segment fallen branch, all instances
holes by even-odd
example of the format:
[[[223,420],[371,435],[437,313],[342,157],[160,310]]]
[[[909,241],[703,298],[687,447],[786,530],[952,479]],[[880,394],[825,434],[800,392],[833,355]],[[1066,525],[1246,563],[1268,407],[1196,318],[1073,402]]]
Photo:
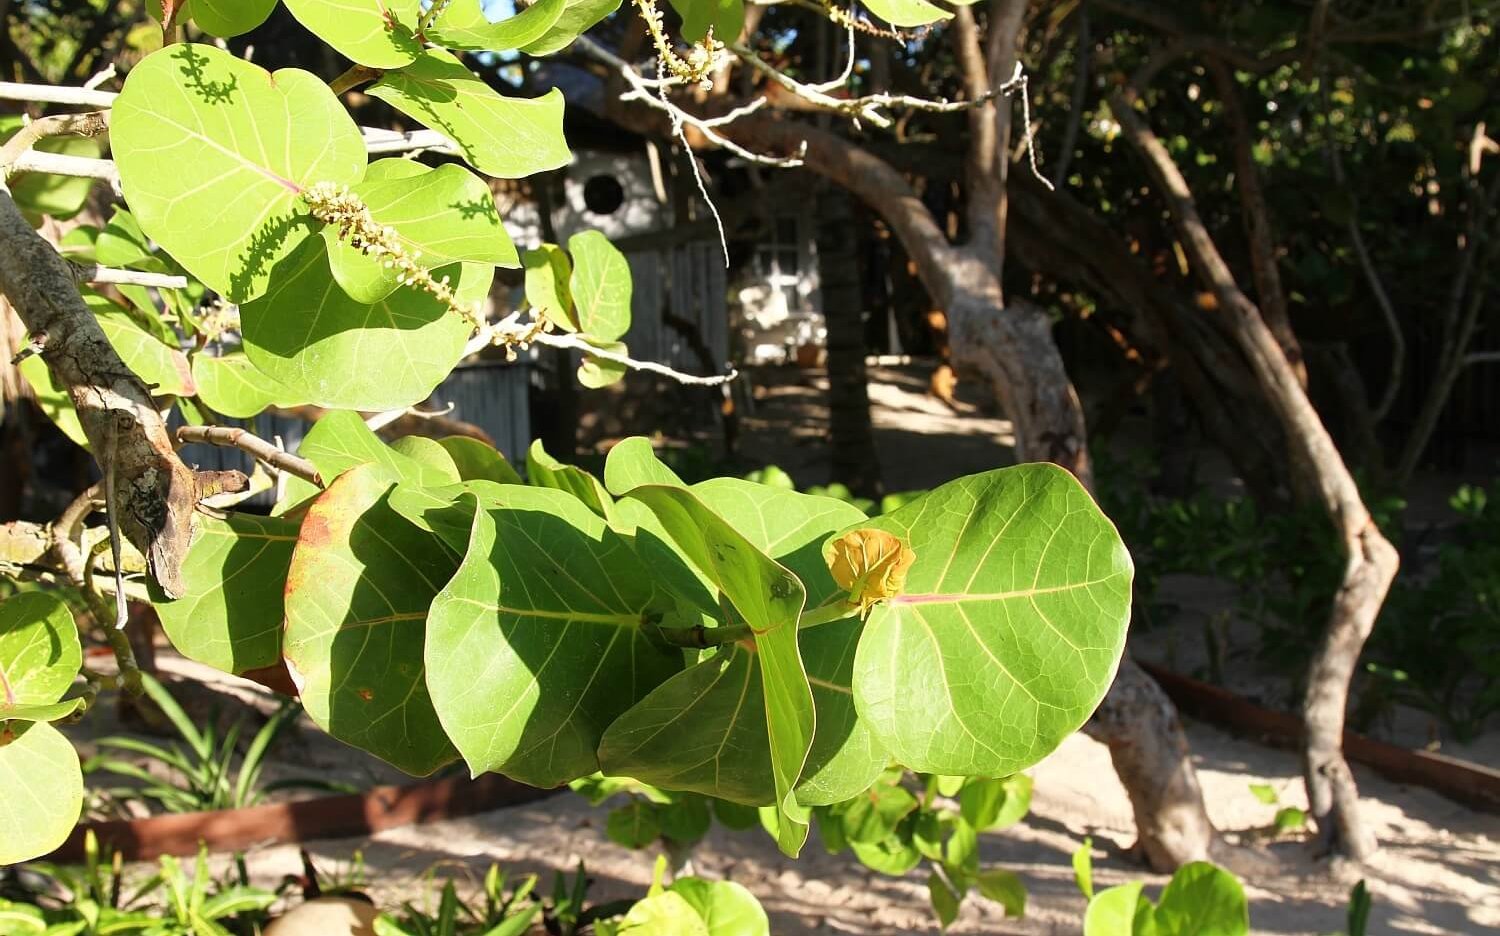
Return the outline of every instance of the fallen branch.
[[[325,485],[318,471],[311,462],[287,452],[243,429],[234,427],[200,426],[185,426],[177,429],[176,436],[181,444],[199,443],[239,449],[251,455],[272,469],[303,479],[321,488]]]

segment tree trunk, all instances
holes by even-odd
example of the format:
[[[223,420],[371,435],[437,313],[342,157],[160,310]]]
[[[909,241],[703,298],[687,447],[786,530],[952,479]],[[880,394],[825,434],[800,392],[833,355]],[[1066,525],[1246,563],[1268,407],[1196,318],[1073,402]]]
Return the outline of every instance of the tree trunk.
[[[1256,376],[1263,395],[1284,428],[1290,450],[1289,467],[1302,486],[1317,496],[1340,536],[1347,560],[1344,578],[1335,597],[1326,635],[1311,664],[1303,709],[1305,730],[1304,771],[1311,813],[1318,826],[1318,846],[1325,850],[1339,849],[1359,862],[1373,855],[1377,842],[1358,816],[1358,790],[1341,750],[1349,688],[1358,657],[1375,621],[1400,561],[1398,554],[1377,528],[1347,467],[1302,386],[1290,361],[1253,302],[1241,291],[1197,211],[1193,195],[1165,147],[1127,101],[1117,96],[1110,98],[1110,108],[1132,147],[1143,157],[1152,180],[1167,203],[1179,235],[1197,273],[1216,298],[1219,310]]]
[[[879,498],[883,492],[879,460],[876,448],[868,392],[861,270],[856,251],[853,214],[848,193],[840,189],[828,188],[818,196],[819,229],[817,239],[821,298],[827,329],[827,371],[829,386],[831,461],[831,478],[861,497]]]

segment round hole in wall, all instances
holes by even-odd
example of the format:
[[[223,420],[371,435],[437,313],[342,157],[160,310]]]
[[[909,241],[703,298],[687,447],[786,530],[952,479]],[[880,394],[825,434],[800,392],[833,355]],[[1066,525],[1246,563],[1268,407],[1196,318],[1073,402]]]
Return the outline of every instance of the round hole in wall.
[[[622,185],[614,176],[605,174],[591,176],[585,183],[583,189],[583,197],[586,208],[595,215],[610,215],[617,211],[624,203],[625,193]]]

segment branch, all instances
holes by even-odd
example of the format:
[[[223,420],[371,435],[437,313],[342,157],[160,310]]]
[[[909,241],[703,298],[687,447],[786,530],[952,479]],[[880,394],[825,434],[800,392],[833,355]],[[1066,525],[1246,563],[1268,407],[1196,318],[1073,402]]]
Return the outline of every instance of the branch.
[[[30,121],[0,147],[0,176],[7,180],[16,171],[15,164],[19,157],[30,150],[41,139],[54,136],[71,135],[86,137],[94,137],[102,135],[108,131],[108,113],[103,110],[78,114],[67,114],[44,117]]]
[[[1490,352],[1475,352],[1467,354],[1463,360],[1464,366],[1468,366],[1485,363],[1500,363],[1500,351],[1492,351]]]
[[[251,455],[272,469],[298,477],[321,488],[325,485],[316,467],[310,461],[291,454],[241,428],[209,426],[186,426],[177,428],[176,435],[179,444],[199,443],[239,449]]]
[[[0,81],[0,99],[39,103],[50,103],[100,108],[111,108],[116,97],[116,93],[76,87],[30,84]]]
[[[69,261],[78,283],[86,283],[126,285],[136,285],[155,288],[184,289],[188,286],[188,277],[122,269],[110,268],[95,264],[79,264]]]

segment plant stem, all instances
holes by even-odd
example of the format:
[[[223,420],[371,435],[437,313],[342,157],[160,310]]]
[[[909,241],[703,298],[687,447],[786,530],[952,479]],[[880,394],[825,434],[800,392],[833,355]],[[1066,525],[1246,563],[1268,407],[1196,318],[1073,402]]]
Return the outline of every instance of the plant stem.
[[[752,637],[753,633],[747,624],[736,624],[706,627],[701,624],[686,628],[664,627],[658,624],[642,624],[643,629],[659,638],[669,645],[682,647],[702,649],[729,644]]]
[[[335,95],[339,95],[360,85],[380,79],[384,74],[383,70],[356,64],[330,82],[330,88]]]
[[[799,619],[798,624],[799,630],[818,626],[845,619],[857,613],[857,608],[849,604],[846,595],[840,593],[824,604],[804,612]]]

